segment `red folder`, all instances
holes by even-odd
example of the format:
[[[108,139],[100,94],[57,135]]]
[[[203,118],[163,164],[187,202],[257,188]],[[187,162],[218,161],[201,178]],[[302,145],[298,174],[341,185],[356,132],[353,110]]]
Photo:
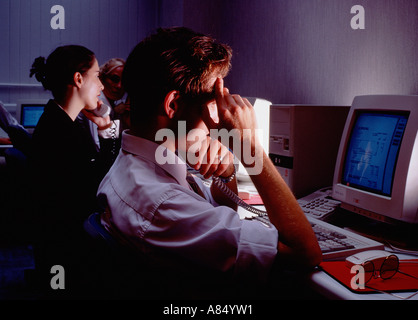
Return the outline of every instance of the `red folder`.
[[[254,205],[263,205],[263,202],[260,196],[258,195],[252,195],[251,194],[250,199],[244,200],[247,204]]]
[[[351,272],[350,268],[346,266],[345,261],[328,261],[321,263],[320,267],[327,273],[350,290],[356,293],[377,293],[372,289],[388,292],[414,291],[418,290],[418,259],[414,259],[410,260],[400,260],[399,271],[404,273],[397,272],[391,279],[384,280],[379,277],[378,279],[373,278],[368,282],[366,284],[364,289],[360,288],[353,288],[351,282],[353,278],[356,274]]]

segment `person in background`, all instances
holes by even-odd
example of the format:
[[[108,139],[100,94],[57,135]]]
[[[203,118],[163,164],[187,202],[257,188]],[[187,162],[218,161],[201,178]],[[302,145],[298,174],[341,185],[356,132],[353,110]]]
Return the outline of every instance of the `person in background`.
[[[13,144],[14,148],[22,152],[22,156],[27,156],[30,146],[31,134],[18,122],[16,118],[12,116],[8,110],[5,107],[2,101],[0,101],[0,127],[7,133],[9,137],[2,140],[0,140],[2,144]]]
[[[121,128],[124,129],[128,128],[126,121],[129,121],[129,101],[127,101],[127,95],[121,83],[123,69],[125,64],[124,60],[120,58],[113,58],[104,63],[100,68],[100,78],[104,86],[103,93],[103,101],[112,107],[112,115],[114,119],[121,119],[122,123]]]
[[[0,101],[0,128],[2,128],[8,135],[10,131],[10,129],[9,131],[10,126],[16,126],[21,127],[17,120],[11,115],[5,107],[2,101]],[[5,145],[11,145],[12,143],[10,137],[0,137],[0,144]],[[24,130],[23,126],[22,129]]]
[[[129,100],[121,84],[121,79],[123,68],[125,64],[124,60],[120,58],[112,58],[101,66],[99,76],[104,88],[99,98],[105,104],[111,108],[110,114],[110,118],[117,126],[117,132],[116,136],[110,136],[111,139],[103,139],[98,136],[97,125],[90,121],[81,112],[77,120],[81,122],[87,127],[88,126],[94,141],[98,150],[104,146],[112,152],[108,160],[107,167],[110,168],[114,161],[120,148],[121,132],[129,127]]]
[[[227,45],[221,44],[209,37],[186,28],[169,28],[159,30],[138,44],[128,56],[121,81],[131,100],[131,128],[122,135],[122,149],[112,167],[99,186],[98,197],[103,207],[102,224],[121,243],[128,243],[144,256],[143,263],[149,265],[149,270],[139,275],[140,281],[150,280],[150,285],[141,285],[147,295],[161,283],[160,293],[178,289],[177,294],[190,289],[190,296],[194,297],[212,285],[220,296],[230,283],[242,285],[267,281],[277,259],[280,264],[309,270],[320,263],[322,254],[311,226],[287,185],[263,150],[256,136],[255,114],[250,102],[224,88],[224,78],[229,71],[232,51]],[[268,223],[254,219],[240,219],[236,206],[217,184],[213,183],[210,189],[204,186],[200,180],[187,174],[187,164],[199,171],[205,178],[214,177],[222,184],[237,194],[234,157],[238,158],[248,170],[259,164],[259,172],[250,176],[265,205],[269,219]],[[238,145],[227,145],[209,136],[211,129],[224,129],[237,132]],[[255,156],[255,161],[247,162],[244,153],[245,149]]]
[[[60,265],[65,271],[66,289],[64,293],[68,295],[78,292],[78,285],[91,278],[86,273],[89,254],[88,249],[88,238],[83,228],[83,221],[97,209],[95,195],[99,184],[107,170],[104,151],[97,149],[87,130],[76,120],[80,112],[88,119],[97,125],[99,134],[104,134],[115,126],[108,116],[104,118],[96,116],[91,112],[103,103],[99,98],[104,87],[99,78],[99,65],[94,53],[85,47],[76,45],[57,47],[46,59],[42,57],[35,59],[29,74],[39,80],[45,89],[51,91],[53,98],[48,103],[33,133],[29,163],[33,178],[33,204],[37,223],[34,229],[36,233],[34,247],[36,268],[47,277],[43,283],[49,286],[51,266]]]
[[[0,128],[1,128],[7,133],[8,133],[11,126],[15,126],[20,128],[21,129],[26,131],[18,122],[16,118],[12,116],[8,110],[7,110],[2,101],[0,101]]]

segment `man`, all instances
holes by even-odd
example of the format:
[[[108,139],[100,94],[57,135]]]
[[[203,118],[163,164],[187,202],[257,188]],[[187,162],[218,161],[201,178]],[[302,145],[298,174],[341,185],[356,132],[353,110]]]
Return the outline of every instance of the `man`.
[[[230,47],[218,43],[211,38],[184,28],[161,29],[137,45],[127,59],[123,75],[123,84],[131,100],[131,129],[123,134],[121,151],[114,165],[102,182],[98,192],[99,197],[106,200],[107,210],[103,217],[104,224],[116,237],[133,246],[146,256],[147,261],[156,261],[153,265],[171,270],[182,271],[188,275],[195,271],[225,275],[242,283],[247,280],[262,281],[267,277],[277,257],[284,264],[310,269],[321,262],[321,252],[311,227],[291,192],[261,147],[256,136],[254,111],[249,102],[238,95],[231,95],[224,85],[223,79],[229,71],[232,53]],[[214,182],[209,191],[197,178],[192,185],[198,184],[200,188],[195,192],[188,182],[187,164],[197,170],[205,177],[219,177],[232,190],[237,191],[234,169],[234,156],[238,158],[248,170],[256,172],[250,176],[264,202],[270,222],[264,223],[258,220],[241,220],[236,211],[236,206]],[[234,143],[227,146],[209,136],[210,130],[225,129],[229,132],[234,132]],[[246,158],[246,150],[252,154]]]

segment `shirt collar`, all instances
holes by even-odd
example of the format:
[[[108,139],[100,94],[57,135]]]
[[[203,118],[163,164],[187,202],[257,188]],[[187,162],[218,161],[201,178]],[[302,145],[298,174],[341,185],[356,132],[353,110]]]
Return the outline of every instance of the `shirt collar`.
[[[135,155],[155,164],[155,165],[160,167],[175,179],[176,179],[179,184],[185,187],[189,188],[189,185],[186,179],[187,173],[187,166],[185,162],[173,152],[162,145],[160,145],[152,141],[130,134],[128,129],[122,133],[122,150],[128,153]]]

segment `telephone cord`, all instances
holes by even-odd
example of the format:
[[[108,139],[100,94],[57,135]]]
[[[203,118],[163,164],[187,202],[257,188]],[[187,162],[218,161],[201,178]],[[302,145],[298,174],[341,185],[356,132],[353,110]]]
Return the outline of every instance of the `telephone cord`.
[[[223,183],[219,177],[213,177],[213,183],[229,198],[235,203],[248,211],[257,215],[258,216],[253,218],[260,220],[264,222],[269,222],[267,214],[267,212],[254,207],[248,204],[244,201],[229,188],[228,187],[225,183]]]

